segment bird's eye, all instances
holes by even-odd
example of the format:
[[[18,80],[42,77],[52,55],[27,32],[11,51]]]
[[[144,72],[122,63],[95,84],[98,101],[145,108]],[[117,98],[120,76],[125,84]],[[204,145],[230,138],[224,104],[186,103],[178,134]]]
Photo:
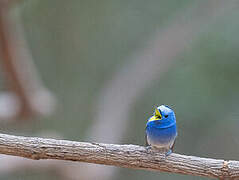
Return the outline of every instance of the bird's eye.
[[[165,118],[169,117],[167,116],[169,115],[165,115]]]

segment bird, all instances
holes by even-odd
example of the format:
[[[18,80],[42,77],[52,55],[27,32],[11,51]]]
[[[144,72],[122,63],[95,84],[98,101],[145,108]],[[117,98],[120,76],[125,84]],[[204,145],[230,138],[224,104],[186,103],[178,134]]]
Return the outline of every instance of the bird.
[[[145,133],[146,146],[149,148],[158,149],[158,150],[162,150],[164,151],[166,156],[170,155],[172,153],[176,137],[177,137],[177,130],[175,113],[174,112],[169,106],[165,105],[161,105],[157,107],[156,107],[153,114],[148,120],[146,124]]]

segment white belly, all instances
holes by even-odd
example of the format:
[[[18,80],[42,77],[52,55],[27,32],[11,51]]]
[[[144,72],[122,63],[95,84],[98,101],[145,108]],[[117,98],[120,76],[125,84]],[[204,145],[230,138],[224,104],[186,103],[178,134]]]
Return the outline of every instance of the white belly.
[[[161,149],[171,149],[173,145],[174,144],[175,138],[174,138],[170,141],[166,143],[160,143],[151,139],[147,136],[147,138],[148,144],[152,146],[153,147],[155,147]]]

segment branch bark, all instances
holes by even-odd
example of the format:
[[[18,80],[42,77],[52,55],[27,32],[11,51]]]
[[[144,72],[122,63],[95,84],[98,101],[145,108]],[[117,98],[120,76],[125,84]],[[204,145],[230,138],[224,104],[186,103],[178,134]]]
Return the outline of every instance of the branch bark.
[[[49,159],[66,160],[84,162],[99,164],[110,165],[127,168],[161,171],[175,173],[198,176],[211,177],[223,179],[229,178],[231,179],[235,179],[239,178],[239,161],[229,161],[223,160],[182,155],[174,153],[167,157],[163,154],[155,150],[148,150],[144,147],[136,145],[120,145],[112,144],[94,143],[49,139],[34,137],[28,137],[16,136],[4,134],[0,134],[0,153],[10,155],[23,157],[36,160],[43,159]]]

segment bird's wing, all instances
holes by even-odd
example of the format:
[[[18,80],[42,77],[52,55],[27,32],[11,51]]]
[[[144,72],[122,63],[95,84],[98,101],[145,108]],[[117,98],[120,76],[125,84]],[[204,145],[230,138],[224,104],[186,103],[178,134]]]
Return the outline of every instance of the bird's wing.
[[[147,139],[147,134],[145,134],[145,146],[149,146]]]
[[[177,139],[175,139],[173,144],[171,148],[172,152],[174,151],[174,147],[176,140]]]

